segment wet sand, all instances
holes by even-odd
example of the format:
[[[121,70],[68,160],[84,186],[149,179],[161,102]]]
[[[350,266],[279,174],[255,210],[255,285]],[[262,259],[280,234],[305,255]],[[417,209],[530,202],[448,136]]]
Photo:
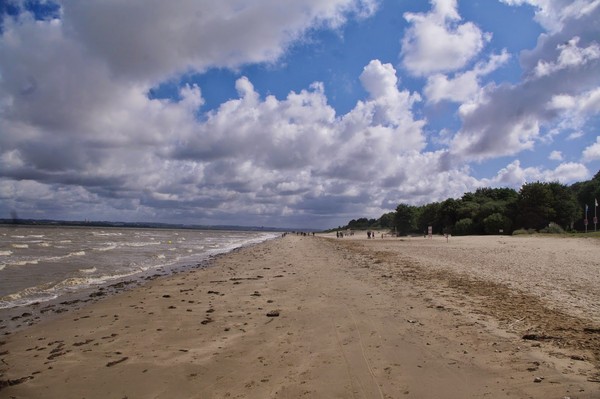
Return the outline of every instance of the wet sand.
[[[1,397],[30,398],[367,398],[600,398],[600,327],[594,307],[600,304],[593,261],[574,271],[562,253],[575,248],[595,256],[598,241],[509,237],[479,237],[471,239],[383,239],[367,240],[366,236],[349,239],[289,236],[216,258],[212,267],[157,278],[144,285],[90,303],[73,305],[69,311],[0,338]],[[587,279],[579,277],[579,271],[593,275]],[[546,262],[532,263],[531,256]]]

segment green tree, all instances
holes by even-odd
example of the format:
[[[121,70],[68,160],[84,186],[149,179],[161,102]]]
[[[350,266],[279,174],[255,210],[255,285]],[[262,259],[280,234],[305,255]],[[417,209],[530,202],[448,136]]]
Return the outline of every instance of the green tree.
[[[502,230],[504,234],[508,234],[510,232],[511,224],[510,220],[506,217],[500,213],[493,213],[485,218],[483,221],[484,230],[486,234],[490,234],[491,235],[500,233],[500,230]]]
[[[460,221],[460,219],[468,218],[472,219],[476,218],[480,210],[481,205],[474,201],[468,201],[462,200],[458,202],[457,211],[457,217]]]
[[[359,230],[361,230],[368,229],[369,225],[369,220],[366,218],[360,218],[356,220],[354,220],[354,219],[349,222],[347,226],[348,229]]]
[[[585,227],[582,220],[585,218],[585,205],[589,206],[588,218],[590,223],[593,227],[594,206],[596,200],[600,201],[600,171],[589,181],[575,183],[570,188],[577,200],[578,204],[578,208],[574,226],[578,230],[584,230]]]
[[[552,192],[553,198],[552,206],[554,210],[554,218],[551,220],[566,230],[572,229],[575,221],[579,213],[579,207],[574,192],[568,187],[555,181],[554,183],[549,183],[549,187]]]
[[[478,188],[473,195],[473,199],[478,202],[487,202],[491,200],[498,201],[507,201],[516,200],[518,196],[518,192],[513,189],[509,188]]]
[[[417,230],[420,232],[426,232],[429,226],[432,226],[433,233],[436,234],[441,233],[442,230],[440,221],[439,220],[439,216],[440,204],[436,202],[421,206],[417,218]]]
[[[438,214],[443,234],[444,233],[452,233],[455,224],[458,219],[457,216],[460,201],[451,198],[444,201],[440,205],[439,214]]]
[[[459,221],[465,219],[469,219],[471,222],[469,229],[469,234],[479,234],[483,233],[483,228],[481,224],[481,220],[480,215],[482,205],[478,202],[475,201],[475,197],[470,193],[469,200],[464,200],[459,201],[457,211],[457,218]],[[468,233],[462,233],[463,236]]]
[[[455,223],[453,234],[456,235],[468,235],[473,234],[474,224],[473,225],[473,220],[469,218],[464,218]]]
[[[395,214],[394,212],[390,212],[382,215],[378,221],[379,226],[383,228],[386,228],[393,229],[394,225],[394,220]]]
[[[582,230],[585,204],[589,206],[588,218],[592,224],[595,201],[600,199],[600,170],[591,180],[575,183],[569,187],[556,182],[552,183],[530,183],[523,185],[518,192],[510,188],[480,188],[473,192],[464,193],[460,200],[450,198],[440,203],[431,203],[416,207],[405,204],[398,205],[396,211],[382,215],[378,220],[363,218],[350,221],[348,227],[365,229],[375,227],[391,228],[395,227],[399,233],[423,232],[431,225],[434,232],[440,232],[458,234],[494,234],[501,229],[510,234],[515,227],[533,228],[539,230],[545,228],[552,222],[564,229],[570,229],[574,225],[576,229]]]
[[[399,204],[396,209],[394,221],[397,233],[400,235],[406,235],[409,233],[414,231],[416,227],[416,220],[415,216],[416,212],[416,207],[406,204]]]
[[[528,183],[523,185],[519,193],[518,203],[519,211],[518,221],[520,225],[525,228],[532,228],[538,230],[547,226],[553,220],[556,215],[555,211],[553,207],[554,203],[553,193],[548,183],[534,182],[536,183]]]

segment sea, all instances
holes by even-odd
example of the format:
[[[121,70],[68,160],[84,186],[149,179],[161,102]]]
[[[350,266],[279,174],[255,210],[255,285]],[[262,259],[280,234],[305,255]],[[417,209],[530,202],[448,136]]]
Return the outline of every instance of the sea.
[[[142,276],[158,271],[162,272],[200,265],[216,255],[226,253],[241,247],[255,244],[278,237],[280,233],[258,231],[239,231],[172,229],[29,226],[0,226],[0,309],[8,309],[46,302],[95,287]]]

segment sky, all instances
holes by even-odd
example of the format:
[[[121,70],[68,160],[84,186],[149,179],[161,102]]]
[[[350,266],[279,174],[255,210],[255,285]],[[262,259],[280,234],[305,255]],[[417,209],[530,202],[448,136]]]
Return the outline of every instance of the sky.
[[[592,178],[600,168],[600,0],[253,0],[56,0],[0,0],[0,217],[76,220],[130,221],[309,228],[333,228],[362,217],[377,218],[403,204],[419,205],[457,197],[481,187],[520,187],[527,182],[557,181],[567,185]]]

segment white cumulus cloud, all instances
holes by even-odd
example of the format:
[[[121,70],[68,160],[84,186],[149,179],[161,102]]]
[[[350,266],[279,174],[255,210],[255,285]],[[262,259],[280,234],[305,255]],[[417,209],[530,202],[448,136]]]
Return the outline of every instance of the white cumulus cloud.
[[[596,160],[600,160],[600,136],[598,136],[593,144],[584,149],[583,154],[583,161],[586,162],[590,162]]]
[[[328,227],[340,220],[387,212],[401,201],[416,204],[457,197],[480,186],[504,183],[514,185],[533,179],[571,181],[589,177],[584,164],[563,162],[560,152],[550,156],[561,163],[555,168],[523,167],[517,159],[490,179],[474,179],[468,162],[513,155],[524,150],[533,150],[549,129],[568,132],[572,138],[589,135],[586,122],[600,113],[600,82],[598,44],[597,9],[581,8],[579,13],[565,13],[559,21],[564,28],[541,36],[536,47],[519,55],[525,80],[512,84],[486,83],[486,77],[506,63],[510,55],[503,51],[484,60],[480,53],[490,37],[471,22],[461,20],[455,0],[433,0],[430,13],[405,13],[408,26],[402,41],[402,68],[428,82],[422,91],[400,81],[400,74],[390,62],[367,58],[352,78],[360,82],[367,95],[339,114],[328,101],[326,85],[318,80],[276,96],[257,90],[251,74],[240,76],[248,64],[278,63],[290,48],[316,30],[342,28],[348,19],[372,16],[378,5],[375,0],[309,0],[300,2],[223,0],[218,2],[183,0],[171,2],[133,0],[128,2],[63,0],[57,20],[36,20],[28,13],[3,18],[0,39],[0,210],[15,209],[33,217],[47,214],[77,218],[144,220]],[[201,73],[212,68],[227,68],[239,73],[234,95],[207,111],[201,85],[183,85],[172,99],[151,98],[149,91],[165,82],[175,82],[187,73]],[[430,106],[445,101],[459,104],[459,128],[441,127],[436,152],[430,148],[432,139],[421,95]],[[582,153],[582,163],[600,159],[599,140]],[[550,10],[559,3],[539,1],[536,7]]]
[[[595,42],[584,48],[577,47],[580,40],[580,37],[575,37],[564,44],[560,44],[556,47],[560,52],[556,61],[554,62],[547,62],[544,60],[539,60],[534,70],[534,74],[536,77],[540,77],[552,74],[562,69],[569,68],[581,67],[599,58],[600,58],[600,46]]]
[[[481,95],[480,79],[503,65],[509,60],[510,56],[505,50],[500,54],[493,54],[488,62],[478,62],[473,69],[468,71],[456,74],[451,78],[446,75],[438,73],[428,77],[427,82],[423,90],[428,102],[435,103],[446,100],[461,103],[473,100]]]
[[[432,0],[432,11],[426,14],[414,13],[405,13],[404,17],[411,25],[406,31],[402,40],[402,49],[401,53],[403,66],[412,74],[418,76],[426,76],[434,73],[455,71],[464,67],[481,51],[483,47],[491,38],[489,34],[484,34],[476,25],[471,22],[460,23],[461,18],[458,13],[456,0]]]
[[[530,167],[522,168],[520,160],[516,160],[500,170],[494,178],[490,179],[483,179],[484,184],[495,185],[512,187],[518,189],[524,184],[538,181],[549,182],[553,182],[557,181],[563,184],[570,184],[574,182],[585,180],[589,178],[589,172],[585,165],[578,163],[561,163],[554,169],[546,169],[539,167]]]
[[[561,132],[583,132],[587,122],[599,113],[600,59],[595,56],[600,29],[595,22],[600,16],[600,8],[596,8],[576,18],[570,14],[561,20],[562,30],[541,35],[535,48],[520,53],[520,61],[526,78],[517,83],[488,86],[481,96],[461,105],[459,115],[463,123],[450,146],[451,152],[466,160],[479,160],[514,155],[524,150],[532,150],[538,141],[550,142]],[[548,66],[545,73],[536,75],[542,62]]]
[[[499,0],[504,3],[515,6],[519,5],[528,4],[536,8],[535,18],[546,30],[555,32],[561,30],[564,26],[566,20],[573,19],[578,20],[595,11],[600,7],[600,0]]]
[[[563,160],[563,156],[561,152],[559,151],[552,151],[549,156],[549,158],[550,160],[561,161]]]

